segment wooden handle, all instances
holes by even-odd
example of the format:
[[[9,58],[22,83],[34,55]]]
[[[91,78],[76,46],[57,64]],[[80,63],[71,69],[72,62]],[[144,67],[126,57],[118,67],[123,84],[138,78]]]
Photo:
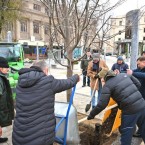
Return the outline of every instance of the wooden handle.
[[[87,117],[84,118],[79,120],[78,119],[78,124],[85,121],[86,119],[87,121]]]
[[[112,109],[118,106],[119,105],[116,104],[112,105],[106,108],[104,111],[107,111]]]
[[[110,110],[118,106],[119,105],[115,104],[111,106],[110,106],[103,110],[105,111],[102,112]],[[79,120],[78,119],[78,124],[85,121],[86,119],[87,121],[87,117],[86,117],[84,118],[83,118]]]

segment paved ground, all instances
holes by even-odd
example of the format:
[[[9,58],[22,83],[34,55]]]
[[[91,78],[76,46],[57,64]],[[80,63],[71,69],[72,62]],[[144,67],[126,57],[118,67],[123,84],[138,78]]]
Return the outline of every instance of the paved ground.
[[[91,88],[87,87],[82,88],[82,77],[81,75],[81,80],[77,85],[76,91],[74,99],[74,104],[77,109],[77,111],[81,113],[85,113],[85,107],[87,103],[89,103],[91,97],[90,96],[90,89]],[[63,67],[59,65],[58,64],[56,69],[50,69],[50,74],[54,75],[57,78],[66,78],[66,68]],[[12,126],[4,128],[3,129],[3,136],[5,136],[9,137],[9,142],[4,144],[0,144],[3,145],[12,145],[11,140],[11,136]],[[61,92],[63,93],[56,94],[56,101],[61,101],[62,103],[62,101],[66,102],[66,92]],[[111,57],[107,57],[107,63],[110,68],[115,61],[116,63],[116,59]],[[79,67],[79,65],[76,65],[74,68],[74,73],[79,73],[80,75],[81,71]],[[118,139],[115,144],[114,142],[114,145],[119,145]],[[137,144],[135,143],[134,145],[140,145],[139,141]],[[29,65],[30,64],[27,64],[27,68]],[[99,117],[101,116],[96,116]],[[140,144],[143,145],[145,144]]]

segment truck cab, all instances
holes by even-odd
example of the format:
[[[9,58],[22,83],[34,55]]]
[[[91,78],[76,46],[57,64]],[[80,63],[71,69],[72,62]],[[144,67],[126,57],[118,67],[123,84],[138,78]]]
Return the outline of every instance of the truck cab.
[[[15,95],[15,90],[17,83],[19,75],[18,76],[18,71],[22,68],[24,67],[24,54],[22,45],[18,43],[10,43],[4,42],[6,43],[0,42],[0,56],[6,58],[8,61],[10,69],[9,71],[8,78],[10,82],[10,85],[12,89],[13,95],[13,99],[15,99],[16,93]]]

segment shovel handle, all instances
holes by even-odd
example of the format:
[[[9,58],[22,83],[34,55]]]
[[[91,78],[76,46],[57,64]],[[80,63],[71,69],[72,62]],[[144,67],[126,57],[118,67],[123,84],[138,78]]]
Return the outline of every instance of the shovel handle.
[[[113,104],[115,105],[111,105],[111,106],[106,108],[104,111],[107,111],[114,108],[118,106],[117,104]]]
[[[115,104],[111,106],[106,108],[103,112],[107,111],[114,108],[118,106],[119,105]],[[87,121],[87,117],[86,117],[84,118],[83,118],[79,120],[78,119],[78,124],[85,121],[86,119]]]
[[[79,120],[78,119],[78,124],[88,119],[87,118],[86,116],[85,118],[83,118]]]

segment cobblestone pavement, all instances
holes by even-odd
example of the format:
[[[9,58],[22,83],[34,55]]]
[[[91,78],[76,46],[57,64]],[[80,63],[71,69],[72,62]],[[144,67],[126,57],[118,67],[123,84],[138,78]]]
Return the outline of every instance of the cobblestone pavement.
[[[76,92],[74,98],[74,105],[77,109],[78,112],[85,114],[85,108],[86,104],[90,102],[91,97],[90,96],[90,87],[86,87],[88,86],[82,88],[82,77],[81,75],[81,80],[77,85]],[[57,78],[66,78],[66,68],[63,67],[59,65],[58,64],[56,69],[50,69],[50,74],[51,74]],[[3,134],[4,138],[5,136],[9,138],[9,141],[6,143],[0,145],[12,145],[11,140],[11,138],[12,126],[8,126],[10,127],[3,128]],[[63,93],[56,94],[56,101],[66,102],[66,92],[61,92]],[[116,62],[116,59],[114,58],[109,58],[107,61],[108,66],[111,67],[114,62]],[[79,64],[74,67],[74,74],[77,73],[81,74],[81,71],[79,67],[80,66]],[[111,145],[119,145],[119,136],[115,143],[113,144]],[[139,141],[140,142],[142,141],[138,140],[140,141],[136,140],[138,141],[132,145],[140,145]],[[27,64],[27,67],[31,65],[29,64]],[[99,118],[100,118],[100,116],[96,116]],[[144,145],[143,142],[141,145]]]

